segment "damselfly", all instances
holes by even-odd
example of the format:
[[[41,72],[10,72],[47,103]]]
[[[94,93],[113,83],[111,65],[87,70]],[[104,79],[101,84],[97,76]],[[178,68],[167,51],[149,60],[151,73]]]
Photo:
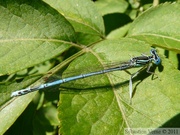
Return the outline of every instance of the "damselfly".
[[[78,75],[61,79],[51,82],[39,85],[40,86],[30,87],[23,89],[12,92],[11,97],[21,96],[22,95],[35,91],[61,84],[75,80],[85,78],[96,75],[98,75],[106,73],[115,71],[119,71],[128,69],[136,67],[143,67],[135,73],[131,75],[129,82],[129,90],[130,100],[132,97],[133,92],[132,83],[132,79],[136,76],[143,70],[146,68],[146,71],[149,73],[153,74],[154,73],[150,72],[150,69],[153,63],[156,65],[159,65],[161,61],[161,60],[157,53],[155,49],[151,49],[150,51],[151,55],[149,56],[143,54],[140,56],[134,57],[132,58],[128,61],[113,67],[106,69],[98,71]]]

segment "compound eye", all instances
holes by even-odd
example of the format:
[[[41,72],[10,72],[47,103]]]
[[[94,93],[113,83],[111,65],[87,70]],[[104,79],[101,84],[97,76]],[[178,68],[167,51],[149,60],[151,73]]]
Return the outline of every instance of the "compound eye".
[[[161,63],[161,59],[159,58],[154,61],[156,65],[159,65]]]

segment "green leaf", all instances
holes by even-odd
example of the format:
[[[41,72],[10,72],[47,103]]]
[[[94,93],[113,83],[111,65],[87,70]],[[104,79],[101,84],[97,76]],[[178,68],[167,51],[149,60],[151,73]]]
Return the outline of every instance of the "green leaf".
[[[40,1],[34,0],[30,1],[26,0],[16,1],[12,0],[0,1],[0,9],[1,13],[0,16],[1,20],[0,25],[0,37],[1,35],[0,43],[1,41],[0,50],[0,80],[2,81],[7,76],[1,76],[3,75],[15,73],[18,71],[32,67],[38,64],[53,58],[59,55],[71,47],[75,41],[75,33],[73,28],[71,25],[63,16],[46,4]],[[33,77],[28,79],[24,79],[21,83],[15,82],[10,82],[10,84],[6,84],[2,83],[0,85],[1,90],[0,93],[0,103],[1,107],[0,109],[1,123],[0,134],[3,134],[14,122],[25,109],[34,97],[36,93],[34,93],[18,98],[14,98],[10,100],[10,95],[12,91],[23,88],[28,86],[38,79],[38,77]],[[7,114],[10,112],[9,116]]]
[[[99,1],[95,1],[95,4],[100,12],[101,12],[102,15],[114,13],[123,13],[127,10],[128,6],[128,3],[126,1],[122,0],[112,0],[114,1],[108,0],[97,0]]]
[[[59,118],[61,122],[60,129],[61,134],[124,134],[124,128],[153,127],[159,127],[179,113],[180,108],[178,102],[180,97],[179,86],[180,88],[179,82],[180,76],[179,71],[175,70],[164,57],[160,54],[163,64],[156,68],[154,72],[158,75],[153,77],[149,74],[145,70],[139,74],[137,78],[133,79],[133,87],[135,91],[132,105],[129,104],[129,83],[130,75],[123,71],[119,71],[107,74],[95,76],[75,81],[61,85],[61,91],[59,107]],[[125,38],[120,40],[107,40],[97,44],[87,53],[79,57],[71,63],[66,72],[78,69],[82,67],[89,67],[88,72],[92,71],[91,68],[95,65],[103,66],[105,61],[111,62],[112,61],[127,61],[132,56],[139,56],[143,53],[148,54],[150,49],[149,45],[144,42],[132,39]],[[129,69],[130,73],[136,73],[138,69]],[[64,87],[65,91],[62,91]],[[151,69],[152,72],[154,68]]]
[[[56,1],[52,0],[43,0],[49,4],[66,17],[73,26],[76,32],[80,32],[93,35],[96,35],[100,37],[104,37],[104,29],[103,20],[97,9],[95,8],[94,3],[88,0],[83,1],[83,2],[80,0],[65,0],[67,1],[61,0]]]
[[[6,132],[8,128],[12,125],[25,109],[30,102],[32,100],[36,93],[32,93],[25,96],[20,97],[22,98],[16,98],[12,99],[3,106],[1,106],[0,111],[1,125],[0,130],[0,134],[2,134]],[[2,99],[2,94],[1,97]]]
[[[0,75],[10,74],[26,68],[31,67],[35,65],[43,62],[63,53],[66,50],[74,44],[71,42],[75,42],[75,33],[72,27],[68,21],[61,15],[50,7],[44,3],[36,0],[30,1],[26,0],[18,1],[14,1],[8,0],[8,1],[0,3],[0,12],[1,12],[0,16],[1,20],[0,24],[1,36],[0,43],[1,41],[0,50]]]
[[[180,53],[180,19],[179,21],[180,15],[180,4],[178,3],[174,4],[166,3],[155,7],[153,7],[145,12],[140,16],[133,22],[129,31],[128,36],[131,37],[135,38],[139,40],[142,40],[159,47],[164,48],[168,50],[172,50],[178,53]]]
[[[110,31],[112,32],[107,35],[107,39],[117,39],[125,36],[127,33],[131,24],[130,22],[129,24],[125,25],[124,26],[119,28],[112,31]]]

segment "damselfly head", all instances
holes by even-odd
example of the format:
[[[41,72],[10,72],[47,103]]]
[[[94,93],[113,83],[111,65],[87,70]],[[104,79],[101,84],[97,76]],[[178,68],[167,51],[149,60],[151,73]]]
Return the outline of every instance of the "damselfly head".
[[[153,57],[153,60],[154,64],[159,65],[161,62],[161,60],[157,53],[158,52],[154,49],[151,49],[150,52]]]

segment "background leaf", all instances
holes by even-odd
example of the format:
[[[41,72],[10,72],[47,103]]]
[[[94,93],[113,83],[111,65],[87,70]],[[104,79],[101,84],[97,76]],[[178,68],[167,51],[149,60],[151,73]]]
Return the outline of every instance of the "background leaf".
[[[82,1],[84,2],[77,0],[66,0],[68,1],[60,0],[56,1],[50,0],[43,0],[53,6],[54,8],[66,17],[73,26],[76,32],[78,32],[91,35],[91,37],[94,36],[104,37],[104,27],[102,18],[98,12],[99,12],[95,7],[92,1]]]
[[[166,3],[162,5],[160,5],[158,6],[150,9],[145,12],[134,21],[128,33],[128,36],[130,36],[139,40],[142,40],[147,42],[151,44],[155,44],[155,45],[165,49],[172,50],[178,53],[180,53],[180,32],[180,22],[179,24],[180,18],[180,8],[179,4],[174,4]]]
[[[99,1],[95,1],[95,4],[100,12],[101,12],[102,15],[114,13],[119,13],[117,12],[121,13],[124,13],[128,7],[128,3],[126,1],[122,0],[121,1],[119,0],[109,1],[111,0],[97,0]]]
[[[75,41],[75,33],[73,28],[67,20],[61,15],[56,11],[46,4],[40,1],[28,1],[24,0],[20,1],[14,1],[9,0],[0,2],[1,17],[1,24],[0,29],[1,29],[0,62],[1,62],[0,69],[0,75],[4,75],[14,73],[23,69],[31,67],[50,59],[51,59],[65,51],[71,47]],[[2,123],[0,133],[3,134],[14,122],[25,109],[34,97],[35,93],[26,96],[15,100],[14,99],[10,100],[10,93],[16,89],[20,89],[28,86],[38,79],[37,76],[36,78],[25,79],[22,83],[13,82],[8,85],[4,84],[5,83],[0,84],[1,89],[0,93],[1,97],[1,115]],[[2,76],[1,79],[2,81],[6,79],[6,76]],[[12,114],[7,116],[8,112]]]
[[[28,1],[24,0],[20,1],[15,1],[7,0],[6,3],[1,2],[0,10],[2,14],[0,15],[1,21],[0,27],[1,31],[1,44],[0,46],[1,54],[0,64],[1,62],[0,70],[1,68],[0,75],[10,74],[26,68],[31,67],[35,65],[50,59],[60,54],[66,50],[73,45],[72,42],[75,42],[75,35],[74,31],[72,27],[66,19],[56,11],[49,7],[44,3],[36,1]]]

